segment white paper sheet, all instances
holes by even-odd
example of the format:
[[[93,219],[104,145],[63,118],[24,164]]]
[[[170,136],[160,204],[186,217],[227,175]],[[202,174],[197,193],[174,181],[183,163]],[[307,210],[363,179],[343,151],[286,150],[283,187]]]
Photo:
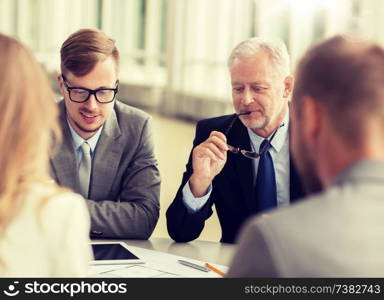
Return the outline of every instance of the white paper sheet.
[[[200,261],[184,257],[147,249],[131,246],[126,247],[136,253],[139,258],[145,262],[145,264],[135,265],[130,264],[124,265],[90,265],[88,273],[88,277],[124,277],[128,278],[130,277],[141,278],[178,277],[207,277],[220,278],[221,276],[213,271],[205,272],[183,265],[178,262],[179,259],[188,261],[199,265],[204,266],[205,262]],[[228,268],[217,264],[211,264],[220,270],[226,272]]]

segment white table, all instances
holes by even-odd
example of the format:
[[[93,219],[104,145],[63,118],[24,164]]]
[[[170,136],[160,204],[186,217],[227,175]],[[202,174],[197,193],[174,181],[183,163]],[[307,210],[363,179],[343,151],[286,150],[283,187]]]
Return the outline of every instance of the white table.
[[[120,240],[128,245],[159,251],[203,261],[228,266],[234,253],[235,245],[231,244],[225,244],[217,242],[203,241],[198,240],[186,243],[177,243],[168,238],[152,238],[149,240]],[[104,240],[96,240],[100,242]]]

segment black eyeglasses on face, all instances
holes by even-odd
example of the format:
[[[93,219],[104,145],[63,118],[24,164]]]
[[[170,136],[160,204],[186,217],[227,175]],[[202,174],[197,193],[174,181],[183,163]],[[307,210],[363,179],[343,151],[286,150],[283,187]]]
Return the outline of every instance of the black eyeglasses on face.
[[[246,157],[250,159],[257,159],[267,151],[268,151],[270,145],[276,133],[279,128],[285,125],[283,122],[279,127],[276,128],[266,144],[263,147],[260,151],[260,152],[244,150],[227,144],[229,151],[235,154],[239,154],[239,153]],[[224,132],[224,135],[227,136],[237,118],[241,115],[251,114],[249,113],[251,112],[244,112],[246,113],[234,114],[234,116],[229,125]]]
[[[84,103],[85,102],[89,99],[90,95],[94,95],[96,100],[100,103],[104,103],[102,104],[113,102],[118,91],[118,81],[116,81],[116,85],[115,88],[102,88],[94,90],[89,89],[80,87],[72,87],[68,86],[68,83],[64,75],[61,75],[63,79],[64,84],[68,92],[70,100],[74,102],[80,103]]]

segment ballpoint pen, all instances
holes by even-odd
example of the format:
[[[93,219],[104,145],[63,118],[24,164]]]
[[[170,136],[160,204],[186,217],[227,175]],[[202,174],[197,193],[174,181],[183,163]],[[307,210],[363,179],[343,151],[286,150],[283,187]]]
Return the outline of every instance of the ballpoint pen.
[[[210,269],[203,266],[198,265],[184,260],[178,260],[179,263],[186,266],[199,270],[205,272],[209,272],[210,270]]]

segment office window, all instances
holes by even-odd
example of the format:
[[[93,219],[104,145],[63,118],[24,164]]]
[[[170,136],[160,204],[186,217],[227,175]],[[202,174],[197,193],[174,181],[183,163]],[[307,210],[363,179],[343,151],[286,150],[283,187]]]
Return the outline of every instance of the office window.
[[[353,30],[362,32],[368,37],[383,43],[384,35],[381,31],[384,26],[384,0],[242,0],[65,0],[0,0],[0,31],[15,37],[28,45],[49,71],[59,71],[59,50],[62,43],[70,34],[80,28],[88,27],[99,28],[115,39],[121,54],[120,83],[140,89],[156,90],[157,99],[156,104],[176,114],[185,114],[197,118],[230,111],[231,107],[230,83],[226,62],[231,49],[242,40],[254,36],[264,36],[282,39],[287,45],[291,58],[292,72],[300,56],[315,42],[335,34]],[[153,94],[150,90],[148,94],[134,94],[134,98],[146,97]],[[222,110],[215,110],[212,106],[223,106]],[[162,90],[166,91],[162,97]]]
[[[121,77],[123,81],[139,84],[151,84],[164,86],[166,73],[164,67],[166,21],[166,0],[103,0],[102,29],[116,39],[122,60],[121,71]]]
[[[87,27],[97,27],[98,13],[98,0],[81,0],[83,1],[71,0],[62,1],[60,0],[0,0],[0,31],[6,33],[19,39],[28,46],[45,66],[50,71],[58,70],[59,62],[59,50],[60,46],[66,37],[71,33],[80,28]]]
[[[171,1],[176,14],[171,21],[174,23],[173,34],[173,53],[178,53],[172,57],[168,56],[172,68],[168,72],[178,72],[177,76],[173,73],[170,88],[180,93],[191,94],[218,99],[228,99],[229,85],[226,61],[232,47],[238,42],[250,35],[252,28],[252,22],[251,18],[253,12],[252,1],[213,0],[209,1],[201,0],[187,0],[185,1]]]

